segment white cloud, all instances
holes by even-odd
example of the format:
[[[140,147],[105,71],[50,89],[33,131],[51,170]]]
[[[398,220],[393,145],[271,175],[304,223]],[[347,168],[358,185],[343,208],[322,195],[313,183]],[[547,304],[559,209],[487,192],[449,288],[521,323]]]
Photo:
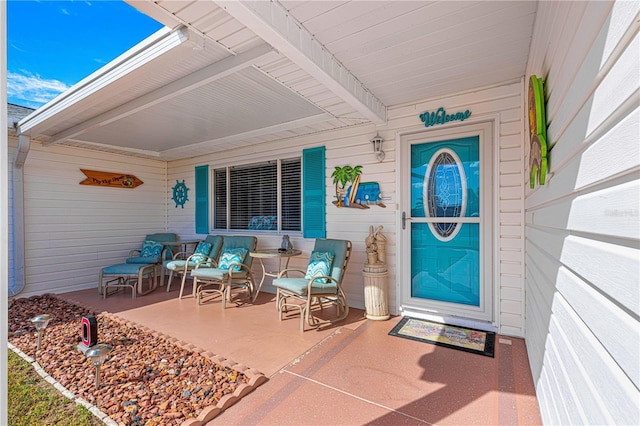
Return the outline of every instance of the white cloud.
[[[22,74],[12,72],[8,72],[7,77],[7,95],[9,102],[28,107],[36,108],[46,103],[61,93],[68,89],[67,85],[57,80],[49,80],[41,78],[39,75],[26,72]]]

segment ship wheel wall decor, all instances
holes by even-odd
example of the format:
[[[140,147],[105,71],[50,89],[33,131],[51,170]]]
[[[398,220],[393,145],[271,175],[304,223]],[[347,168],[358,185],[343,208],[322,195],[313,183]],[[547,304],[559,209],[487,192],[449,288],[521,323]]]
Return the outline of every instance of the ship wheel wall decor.
[[[177,208],[179,206],[184,208],[184,204],[188,201],[188,192],[189,188],[185,185],[185,181],[180,182],[176,179],[176,185],[172,188],[173,192],[172,200],[176,203],[175,207]]]

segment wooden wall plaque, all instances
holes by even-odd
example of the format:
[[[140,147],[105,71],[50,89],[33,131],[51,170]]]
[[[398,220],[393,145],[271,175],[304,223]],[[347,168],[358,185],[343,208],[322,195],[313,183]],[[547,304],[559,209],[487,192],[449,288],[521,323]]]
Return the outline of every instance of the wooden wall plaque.
[[[86,178],[80,184],[85,185],[102,186],[124,188],[134,188],[143,184],[141,180],[134,175],[90,170],[80,169],[85,174]]]

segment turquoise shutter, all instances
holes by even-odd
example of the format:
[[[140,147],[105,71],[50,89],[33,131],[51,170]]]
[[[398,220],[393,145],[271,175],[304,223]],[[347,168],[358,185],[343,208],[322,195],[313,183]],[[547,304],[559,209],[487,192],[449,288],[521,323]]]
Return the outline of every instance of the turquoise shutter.
[[[303,203],[303,234],[304,238],[326,238],[325,203],[326,199],[325,194],[325,146],[315,148],[304,149],[302,153],[302,189],[303,195],[302,199]]]
[[[209,202],[208,198],[209,194],[208,175],[209,166],[207,165],[195,167],[195,232],[198,234],[209,234]]]

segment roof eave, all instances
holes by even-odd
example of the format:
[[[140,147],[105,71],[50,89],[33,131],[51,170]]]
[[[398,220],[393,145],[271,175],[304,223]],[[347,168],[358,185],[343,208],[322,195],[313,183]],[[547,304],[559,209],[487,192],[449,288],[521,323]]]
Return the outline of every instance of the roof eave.
[[[124,75],[132,72],[147,63],[189,40],[189,31],[183,27],[172,29],[165,27],[152,35],[67,90],[19,121],[18,126],[18,134],[35,135],[42,133],[43,129],[50,126],[56,119],[56,115],[89,97]]]

